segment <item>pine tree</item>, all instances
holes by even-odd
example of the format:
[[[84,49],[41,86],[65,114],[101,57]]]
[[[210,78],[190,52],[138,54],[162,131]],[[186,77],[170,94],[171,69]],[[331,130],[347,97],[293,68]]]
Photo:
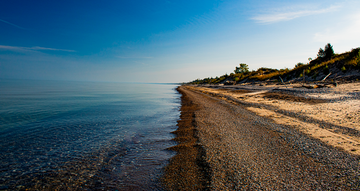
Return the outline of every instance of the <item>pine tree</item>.
[[[331,58],[334,54],[333,46],[329,43],[325,46],[325,49],[320,48],[318,54],[317,53],[318,58],[322,58],[326,60],[331,59]]]
[[[237,74],[238,73],[245,73],[249,71],[248,65],[244,63],[240,63],[240,67],[235,67],[237,68],[233,71]]]
[[[325,59],[331,59],[331,58],[334,54],[333,46],[329,43],[325,46],[325,51],[324,49],[325,55]]]

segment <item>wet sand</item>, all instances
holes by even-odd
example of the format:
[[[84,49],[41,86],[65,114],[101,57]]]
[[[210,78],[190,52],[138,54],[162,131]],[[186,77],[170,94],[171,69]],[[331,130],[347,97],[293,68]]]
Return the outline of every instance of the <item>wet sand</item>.
[[[197,105],[191,101],[185,92],[178,88],[178,91],[182,94],[181,101],[182,105],[180,109],[181,112],[180,119],[177,124],[178,128],[174,133],[177,137],[173,139],[179,144],[168,149],[177,152],[177,154],[170,161],[168,166],[165,169],[165,176],[161,179],[165,187],[169,190],[206,190],[209,186],[209,167],[205,160],[205,153],[203,148],[199,143],[195,121],[195,112],[199,109]]]
[[[179,91],[189,99],[188,104],[193,110],[179,122],[179,132],[176,133],[179,146],[171,149],[178,151],[179,162],[175,161],[175,156],[169,163],[175,163],[175,167],[168,167],[165,171],[168,178],[167,189],[172,190],[258,190],[356,190],[360,189],[360,159],[358,155],[334,146],[319,138],[313,137],[311,133],[305,133],[301,127],[308,124],[297,123],[300,127],[294,125],[295,122],[287,124],[280,123],[267,115],[261,115],[263,106],[269,111],[279,115],[278,109],[271,105],[256,105],[258,99],[252,102],[245,96],[231,97],[226,89],[180,86]],[[262,95],[261,99],[275,99],[280,100],[293,99],[292,95],[270,93]],[[245,94],[252,99],[260,93],[268,93],[270,90],[260,89],[257,93],[252,89],[236,90],[238,94]],[[326,104],[329,100],[317,98],[307,103],[306,99],[301,98],[295,103],[302,103],[307,105]],[[189,128],[190,134],[194,139],[185,142],[180,134],[182,126]],[[340,134],[357,138],[357,131],[338,127]],[[190,123],[181,122],[185,117]],[[197,187],[192,187],[188,185],[200,185]],[[284,116],[278,116],[280,120]],[[309,131],[313,127],[307,127]],[[262,110],[257,112],[256,108]],[[194,154],[189,154],[193,150]],[[191,159],[186,159],[191,155]]]

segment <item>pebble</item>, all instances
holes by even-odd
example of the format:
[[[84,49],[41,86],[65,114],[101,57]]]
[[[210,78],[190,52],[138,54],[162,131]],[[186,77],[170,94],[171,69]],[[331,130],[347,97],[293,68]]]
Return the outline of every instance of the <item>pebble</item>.
[[[354,180],[359,179],[359,175],[355,173],[360,168],[359,159],[349,154],[327,146],[320,141],[311,138],[289,127],[275,124],[265,118],[260,117],[244,109],[241,105],[237,106],[224,101],[219,101],[215,98],[196,93],[191,91],[185,90],[188,95],[196,104],[201,105],[202,110],[197,111],[195,121],[196,121],[200,144],[205,148],[206,154],[206,158],[212,171],[210,190],[325,190],[329,189],[336,190],[345,190],[349,189],[349,184]],[[360,183],[355,184],[351,184],[351,189],[360,189]],[[348,173],[344,178],[335,178],[336,174]]]

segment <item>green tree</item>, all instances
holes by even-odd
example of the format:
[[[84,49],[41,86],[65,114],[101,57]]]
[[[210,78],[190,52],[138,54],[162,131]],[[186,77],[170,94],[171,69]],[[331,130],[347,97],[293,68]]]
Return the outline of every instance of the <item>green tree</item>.
[[[324,49],[325,54],[325,58],[327,59],[331,59],[331,58],[334,54],[333,46],[329,43],[325,46],[325,51]]]
[[[325,56],[325,51],[321,48],[320,48],[317,55],[318,58],[324,58]]]
[[[318,58],[322,58],[328,60],[326,59],[331,59],[331,58],[334,54],[333,46],[329,43],[325,46],[325,49],[320,48],[318,54],[317,53]]]
[[[240,73],[245,73],[249,72],[249,70],[248,65],[244,63],[240,63],[240,65],[239,63],[240,67],[235,67],[237,68],[233,71],[237,74]]]

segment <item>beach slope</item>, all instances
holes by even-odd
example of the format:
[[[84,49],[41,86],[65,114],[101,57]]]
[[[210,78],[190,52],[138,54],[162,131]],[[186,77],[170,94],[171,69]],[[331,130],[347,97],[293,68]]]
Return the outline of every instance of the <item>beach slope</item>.
[[[359,169],[359,156],[355,155],[334,147],[306,134],[290,125],[280,124],[269,118],[259,115],[248,109],[240,102],[235,102],[220,96],[211,95],[194,87],[180,85],[179,90],[182,94],[187,96],[196,107],[193,117],[197,141],[196,145],[204,149],[204,163],[206,163],[207,182],[205,190],[238,190],[249,189],[292,190],[348,190],[360,188]]]

